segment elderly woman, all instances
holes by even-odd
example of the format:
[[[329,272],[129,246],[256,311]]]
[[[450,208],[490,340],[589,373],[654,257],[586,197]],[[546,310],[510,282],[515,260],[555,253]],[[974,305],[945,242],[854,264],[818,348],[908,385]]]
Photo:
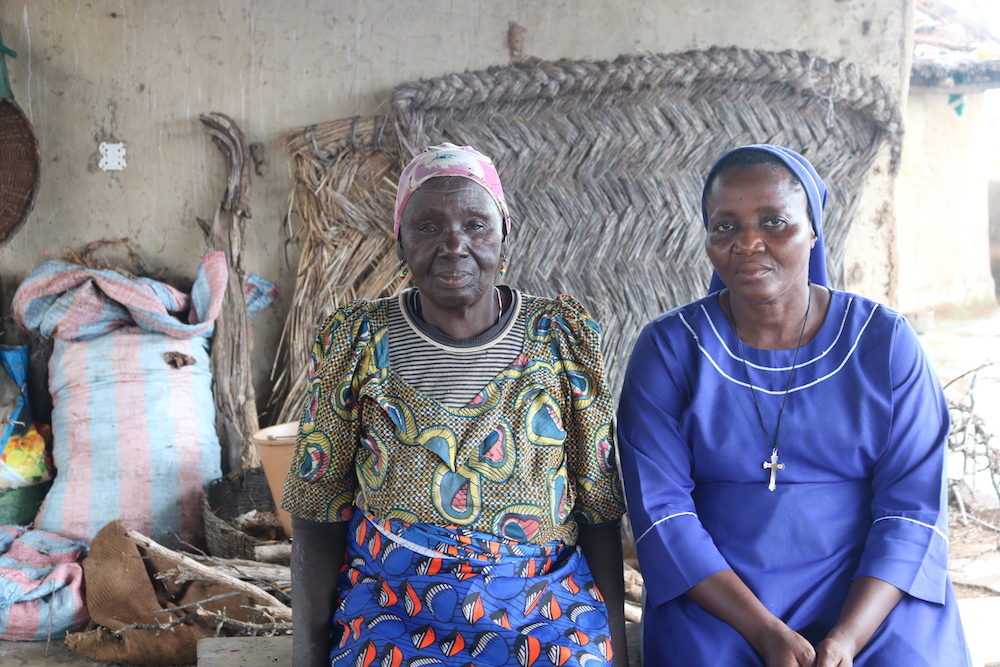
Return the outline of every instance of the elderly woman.
[[[352,303],[332,315],[319,331],[310,372],[310,394],[282,501],[295,520],[292,558],[295,665],[407,666],[462,665],[626,665],[619,519],[623,511],[610,430],[612,402],[603,374],[597,325],[572,297],[538,298],[494,282],[504,272],[511,223],[498,175],[489,158],[471,148],[443,144],[418,155],[402,172],[394,212],[398,254],[416,286],[390,298]]]
[[[941,389],[912,329],[898,313],[863,297],[827,288],[821,229],[826,187],[806,159],[786,148],[763,145],[742,147],[724,156],[710,171],[702,195],[706,251],[716,271],[708,297],[661,315],[642,330],[629,364],[619,410],[621,458],[629,510],[647,589],[644,617],[645,665],[890,666],[956,666],[970,664],[953,593],[947,575],[947,514],[942,471],[950,421]]]

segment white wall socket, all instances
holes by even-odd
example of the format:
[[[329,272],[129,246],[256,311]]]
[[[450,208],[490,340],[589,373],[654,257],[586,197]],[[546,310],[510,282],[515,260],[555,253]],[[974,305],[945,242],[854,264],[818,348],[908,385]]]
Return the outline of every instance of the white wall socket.
[[[100,142],[99,149],[101,156],[98,166],[102,171],[109,171],[113,170],[117,171],[124,170],[127,165],[125,157],[126,155],[126,147],[124,143]]]

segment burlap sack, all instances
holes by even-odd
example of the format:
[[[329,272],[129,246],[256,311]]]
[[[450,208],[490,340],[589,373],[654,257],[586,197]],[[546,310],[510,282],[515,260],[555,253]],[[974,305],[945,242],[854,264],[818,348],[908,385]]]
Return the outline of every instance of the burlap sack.
[[[147,557],[139,547],[125,536],[126,528],[116,520],[102,528],[94,538],[89,554],[83,562],[86,587],[86,599],[92,622],[86,631],[69,635],[66,641],[71,649],[98,660],[147,665],[178,665],[196,663],[196,643],[199,638],[216,635],[216,622],[196,616],[168,630],[138,629],[121,630],[132,625],[153,625],[171,622],[195,611],[195,607],[166,611],[193,602],[232,592],[228,587],[195,581],[177,584],[175,574],[169,574],[175,565],[166,560]],[[242,608],[252,603],[246,595],[240,594],[201,604],[205,610],[225,613],[229,618],[252,622],[254,612]]]

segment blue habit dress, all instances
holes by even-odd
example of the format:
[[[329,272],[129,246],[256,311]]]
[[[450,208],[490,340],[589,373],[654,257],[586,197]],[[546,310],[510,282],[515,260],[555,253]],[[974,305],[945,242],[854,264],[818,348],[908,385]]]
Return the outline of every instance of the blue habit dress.
[[[733,569],[769,610],[815,645],[836,623],[853,577],[873,576],[893,584],[906,594],[855,660],[855,666],[962,666],[970,664],[954,594],[947,575],[947,508],[943,472],[949,417],[940,385],[911,328],[897,312],[858,296],[833,290],[828,316],[816,337],[800,349],[777,444],[781,463],[775,491],[768,491],[770,446],[755,408],[746,372],[755,388],[765,424],[772,437],[796,351],[744,348],[747,366],[742,363],[736,339],[715,294],[662,315],[645,327],[637,342],[627,372],[619,409],[620,449],[627,501],[647,591],[644,621],[644,665],[764,665],[738,632],[688,599],[684,592],[718,570]]]

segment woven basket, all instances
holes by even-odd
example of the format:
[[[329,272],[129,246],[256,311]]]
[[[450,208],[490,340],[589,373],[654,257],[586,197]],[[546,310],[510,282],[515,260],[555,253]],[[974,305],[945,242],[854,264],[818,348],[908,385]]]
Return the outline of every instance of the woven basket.
[[[234,471],[223,477],[211,482],[203,499],[203,507],[206,541],[210,555],[223,558],[239,558],[253,560],[255,547],[267,543],[232,526],[229,521],[252,510],[275,512],[275,506],[262,467]]]
[[[4,246],[23,225],[34,205],[40,181],[41,160],[39,147],[30,122],[16,102],[9,98],[0,98],[0,247]]]

